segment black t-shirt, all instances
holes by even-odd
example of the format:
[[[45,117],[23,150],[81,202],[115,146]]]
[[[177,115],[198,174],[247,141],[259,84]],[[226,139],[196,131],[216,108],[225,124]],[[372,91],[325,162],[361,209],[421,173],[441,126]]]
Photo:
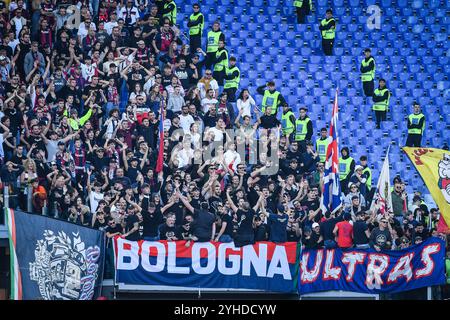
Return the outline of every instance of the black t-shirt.
[[[151,213],[147,211],[142,212],[143,222],[142,221],[143,227],[143,236],[146,237],[156,237],[158,233],[158,228],[161,223],[163,223],[163,216],[160,210],[156,209],[153,213]]]
[[[135,223],[140,221],[139,220],[137,216],[133,214],[134,215],[129,215],[126,219],[125,233],[129,232],[134,226]],[[136,231],[126,237],[127,240],[132,241],[138,241],[139,239],[139,232],[137,229]]]
[[[224,229],[223,235],[228,235],[232,237],[233,235],[233,227],[232,218],[231,216],[227,214],[224,214],[220,216],[223,224],[225,221],[226,225],[225,230]]]
[[[193,74],[193,70],[189,67],[190,68],[180,69],[182,68],[177,68],[174,73],[179,79],[183,88],[186,90],[188,90],[190,86],[191,80]]]
[[[261,225],[255,228],[255,241],[265,241],[269,238],[267,238],[268,229],[266,224],[261,224]]]
[[[209,206],[211,210],[213,213],[217,213],[217,208],[218,204],[223,202],[222,199],[222,198],[215,196],[211,196],[208,200]]]
[[[94,223],[93,228],[96,229],[103,231],[106,230],[106,229],[108,226],[106,219],[102,222],[100,222],[97,218],[96,221]]]
[[[214,214],[207,212],[209,211],[194,209],[194,220],[191,224],[192,234],[198,238],[199,238],[199,241],[209,241],[212,236],[212,225],[215,221]]]
[[[248,211],[245,211],[239,208],[236,214],[238,218],[237,220],[238,224],[237,235],[244,236],[249,235],[253,235],[254,231],[253,230],[253,218],[255,215],[255,213],[253,209],[249,209]]]
[[[335,226],[339,220],[338,218],[330,218],[330,219],[323,221],[320,225],[320,232],[323,237],[324,241],[327,240],[335,240],[335,235],[334,237],[333,231]]]
[[[173,237],[176,237],[177,239],[181,239],[181,236],[178,234],[176,226],[168,226],[168,225],[164,223],[159,226],[160,238],[160,240],[166,240],[171,239],[169,240],[174,240]]]
[[[135,85],[136,83],[140,83],[141,87],[143,87],[145,82],[145,72],[142,70],[133,70],[127,74],[128,79],[127,83],[130,91],[134,91]]]
[[[191,228],[187,229],[182,225],[177,227],[176,232],[180,237],[179,240],[181,240],[189,238],[192,234],[192,230]]]
[[[353,225],[353,240],[355,245],[363,244],[367,244],[369,243],[369,239],[365,233],[365,231],[369,229],[368,228],[367,223],[364,221],[355,221]]]
[[[290,228],[288,224],[286,232],[287,236],[287,242],[299,242],[300,240],[300,236],[297,236],[295,229],[291,226]]]

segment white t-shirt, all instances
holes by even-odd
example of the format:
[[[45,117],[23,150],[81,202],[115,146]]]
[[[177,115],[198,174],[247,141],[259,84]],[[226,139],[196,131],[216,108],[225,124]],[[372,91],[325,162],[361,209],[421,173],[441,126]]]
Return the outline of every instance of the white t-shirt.
[[[209,105],[214,104],[212,105],[216,105],[218,102],[218,100],[214,98],[211,99],[207,98],[203,98],[201,101],[201,105],[203,109],[204,114],[205,113],[209,111]]]
[[[185,134],[191,133],[190,132],[190,128],[191,124],[195,122],[195,121],[191,115],[189,114],[185,116],[182,114],[179,115],[180,121],[180,125],[183,129]]]
[[[104,194],[102,193],[98,193],[94,191],[91,191],[89,195],[91,213],[95,213],[98,207],[99,202],[104,199]]]
[[[85,22],[81,22],[79,26],[77,35],[80,36],[81,40],[81,41],[87,36],[89,27],[90,28],[94,28],[92,29],[97,30],[95,23],[91,22],[90,25],[91,26],[86,26]]]
[[[91,82],[92,78],[95,74],[97,68],[97,64],[95,63],[90,64],[92,65],[81,64],[81,70],[82,76],[86,81]]]
[[[112,21],[105,23],[104,26],[105,29],[108,34],[111,35],[112,33],[112,29],[117,26],[118,26],[118,22],[117,21],[111,22]]]
[[[224,153],[224,157],[226,165],[229,166],[233,161],[233,170],[236,171],[237,169],[237,165],[241,163],[241,157],[238,152],[229,150],[228,150]]]
[[[206,94],[206,91],[204,83],[200,82],[198,82],[197,87],[198,87],[200,91],[200,95],[201,99],[205,98]],[[219,87],[217,81],[214,79],[210,81],[210,89],[217,90],[218,92]]]
[[[220,130],[215,127],[213,127],[209,129],[208,132],[213,132],[214,134],[214,141],[219,141],[219,142],[223,140],[223,131]]]
[[[184,148],[178,152],[177,157],[178,163],[179,161],[178,168],[181,168],[189,164],[189,159],[193,157],[193,150],[191,149],[184,149]]]
[[[242,109],[243,109],[242,117],[247,116],[251,117],[251,112],[252,114],[251,107],[252,106],[256,106],[256,104],[254,100],[250,95],[247,100],[244,102],[243,100],[239,99],[237,101],[237,107],[238,111]]]

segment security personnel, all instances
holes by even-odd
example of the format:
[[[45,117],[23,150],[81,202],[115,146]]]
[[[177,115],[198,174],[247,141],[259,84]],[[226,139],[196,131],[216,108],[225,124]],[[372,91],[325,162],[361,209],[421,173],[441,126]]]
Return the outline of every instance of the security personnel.
[[[373,95],[374,87],[374,80],[376,67],[374,58],[371,55],[371,50],[368,48],[364,50],[365,59],[361,62],[360,70],[361,74],[361,78],[363,86],[364,93],[366,97],[370,97]]]
[[[211,69],[211,67],[216,59],[216,52],[218,51],[219,47],[219,41],[221,41],[225,42],[225,37],[224,33],[220,30],[220,22],[216,21],[213,24],[212,30],[209,31],[207,35],[207,54],[205,62],[205,68],[207,69]]]
[[[380,125],[381,121],[386,121],[386,114],[388,109],[390,97],[390,93],[386,86],[386,81],[383,79],[379,79],[379,87],[374,91],[372,99],[374,103],[372,108],[375,112],[376,120],[376,128],[380,130]]]
[[[326,14],[326,18],[322,20],[319,26],[319,30],[321,30],[323,51],[325,55],[332,55],[332,51],[334,43],[336,27],[336,23],[335,20],[332,15],[332,11],[331,9],[327,9]]]
[[[224,41],[220,40],[219,39],[219,44],[214,63],[213,76],[214,79],[216,79],[219,86],[223,86],[224,84],[224,80],[226,75],[226,71],[228,67],[229,63],[228,58],[228,51],[225,47],[225,45]]]
[[[327,133],[327,129],[326,128],[322,128],[320,132],[320,136],[316,141],[316,149],[319,155],[320,162],[324,163],[326,160],[326,155],[328,146],[330,142],[330,138]]]
[[[366,180],[366,184],[367,192],[365,199],[366,199],[366,203],[371,203],[371,202],[375,189],[372,190],[372,174],[371,170],[368,166],[367,161],[367,156],[364,155],[360,157],[360,164],[363,168],[362,175]]]
[[[230,66],[226,68],[225,83],[224,88],[224,92],[226,92],[228,97],[228,101],[231,102],[235,102],[236,100],[236,93],[239,86],[240,80],[240,71],[238,67],[236,65],[236,59],[233,55],[231,58],[230,56],[229,62]]]
[[[299,113],[299,117],[295,122],[295,139],[299,144],[299,151],[301,152],[305,152],[306,150],[306,141],[310,141],[313,134],[313,127],[311,119],[306,114],[307,110],[305,107],[301,107]]]
[[[197,3],[193,4],[193,9],[194,13],[191,14],[187,25],[189,28],[190,41],[191,51],[193,53],[197,52],[197,48],[201,48],[201,42],[204,26],[204,15],[200,11],[200,5]]]
[[[409,115],[407,121],[408,135],[407,137],[406,146],[411,147],[421,147],[421,142],[423,134],[425,127],[425,116],[421,111],[421,107],[416,101],[413,106],[414,110],[414,113]]]
[[[312,0],[294,0],[294,7],[296,7],[297,21],[298,24],[302,24],[305,23],[305,17],[310,14],[310,10],[312,9]]]
[[[292,141],[292,134],[295,130],[295,124],[296,120],[295,115],[292,110],[287,103],[283,105],[283,112],[281,117],[282,133],[283,135],[287,137]]]
[[[349,151],[348,147],[344,147],[343,149],[342,147],[341,153],[342,157],[339,158],[339,177],[341,185],[341,191],[345,194],[349,193],[348,192],[348,184],[351,176],[353,175],[355,167],[355,162],[353,158],[349,156]]]
[[[166,0],[166,1],[163,8],[162,15],[163,19],[167,17],[168,18],[170,19],[172,25],[174,25],[176,24],[177,14],[177,6],[174,0]]]
[[[272,114],[276,115],[278,111],[278,107],[285,104],[286,102],[284,98],[279,91],[276,90],[274,81],[270,81],[267,83],[257,88],[257,92],[262,95],[263,95],[262,106],[262,110],[261,110],[264,114],[266,107],[267,106],[271,106],[271,114]],[[265,89],[267,86],[268,90]]]

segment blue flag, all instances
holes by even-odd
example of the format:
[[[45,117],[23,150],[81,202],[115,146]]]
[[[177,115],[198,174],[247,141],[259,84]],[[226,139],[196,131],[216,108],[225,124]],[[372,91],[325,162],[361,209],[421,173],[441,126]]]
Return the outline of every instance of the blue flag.
[[[11,255],[11,299],[18,300],[88,300],[97,298],[100,294],[101,285],[103,278],[103,272],[105,248],[105,241],[104,232],[79,225],[38,215],[29,214],[11,209],[5,209],[8,225]]]

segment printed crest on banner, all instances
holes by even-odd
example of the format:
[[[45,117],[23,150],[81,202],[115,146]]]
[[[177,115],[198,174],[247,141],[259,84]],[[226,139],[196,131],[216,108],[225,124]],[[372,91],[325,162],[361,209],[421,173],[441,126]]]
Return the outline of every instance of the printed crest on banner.
[[[438,171],[439,173],[439,178],[438,185],[446,201],[450,204],[450,155],[444,153],[442,161],[441,159],[438,165],[439,169]]]
[[[37,282],[42,299],[47,300],[79,300],[92,299],[95,282],[98,276],[97,272],[99,267],[97,262],[100,254],[100,249],[98,246],[85,248],[85,244],[81,239],[78,233],[72,233],[73,237],[72,239],[62,231],[57,234],[50,230],[45,230],[43,234],[44,239],[38,240],[36,244],[35,255],[35,261],[30,263],[30,279]]]

